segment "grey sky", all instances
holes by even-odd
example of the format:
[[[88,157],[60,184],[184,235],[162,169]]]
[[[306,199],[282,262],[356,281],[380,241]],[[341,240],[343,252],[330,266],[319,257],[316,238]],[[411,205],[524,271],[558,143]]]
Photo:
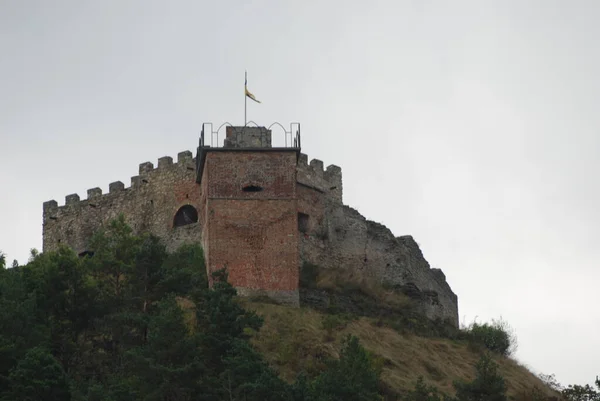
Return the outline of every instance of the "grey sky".
[[[600,2],[594,1],[332,1],[90,1],[0,0],[0,250],[24,263],[31,247],[41,248],[42,202],[53,199],[64,205],[64,195],[77,192],[84,198],[87,189],[120,180],[128,186],[140,163],[195,148],[202,122],[243,124],[243,70],[248,69],[249,88],[263,104],[249,103],[249,118],[260,124],[301,122],[303,152],[344,169],[344,201],[368,218],[386,224],[396,235],[413,234],[431,265],[442,269],[459,298],[459,315],[466,322],[502,317],[514,327],[519,340],[518,360],[538,372],[555,373],[561,383],[590,383],[600,371],[600,350],[595,339],[600,328],[599,293],[600,188],[594,177],[599,170],[600,86],[599,30]]]

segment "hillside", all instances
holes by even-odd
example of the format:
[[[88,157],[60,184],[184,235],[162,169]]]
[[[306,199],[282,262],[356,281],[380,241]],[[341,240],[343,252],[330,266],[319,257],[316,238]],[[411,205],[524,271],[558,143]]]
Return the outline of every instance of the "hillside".
[[[209,289],[202,250],[198,245],[188,244],[170,253],[158,238],[149,235],[135,236],[121,217],[93,237],[94,253],[81,257],[67,247],[41,254],[33,251],[29,264],[6,269],[0,256],[0,400],[85,401],[170,400],[309,401],[438,401],[442,398],[422,395],[434,389],[453,397],[451,401],[506,400],[505,394],[516,400],[549,401],[553,391],[510,357],[511,338],[501,326],[483,324],[458,330],[451,323],[426,319],[408,295],[393,287],[380,286],[362,277],[346,277],[343,272],[309,266],[301,268],[302,297],[313,307],[286,307],[264,298],[241,298],[227,281],[227,271],[217,271]],[[430,389],[415,390],[421,376]]]
[[[383,368],[381,377],[385,387],[393,394],[402,394],[413,389],[419,376],[423,376],[426,382],[449,394],[454,392],[452,384],[455,380],[473,381],[475,374],[475,366],[481,353],[469,346],[468,342],[439,338],[429,338],[408,333],[402,334],[391,328],[378,324],[378,319],[363,317],[349,319],[323,313],[307,308],[292,308],[284,306],[255,302],[246,302],[245,306],[265,318],[263,328],[253,336],[252,342],[281,375],[285,380],[292,381],[300,371],[317,371],[323,368],[322,360],[329,357],[334,358],[338,357],[342,339],[348,334],[356,335],[366,349],[379,357]],[[555,395],[539,378],[512,359],[496,355],[494,359],[499,365],[499,372],[506,380],[509,396],[521,396],[536,387],[548,395]]]

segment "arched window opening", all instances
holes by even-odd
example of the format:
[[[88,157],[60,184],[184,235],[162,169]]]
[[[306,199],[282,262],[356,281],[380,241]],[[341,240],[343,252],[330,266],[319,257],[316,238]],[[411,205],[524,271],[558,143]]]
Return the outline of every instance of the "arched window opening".
[[[185,205],[180,208],[177,212],[174,218],[173,226],[174,228],[191,224],[198,222],[198,215],[197,211],[193,206],[189,205]]]
[[[263,188],[259,186],[253,185],[249,185],[244,187],[241,189],[245,192],[259,192],[263,190]]]

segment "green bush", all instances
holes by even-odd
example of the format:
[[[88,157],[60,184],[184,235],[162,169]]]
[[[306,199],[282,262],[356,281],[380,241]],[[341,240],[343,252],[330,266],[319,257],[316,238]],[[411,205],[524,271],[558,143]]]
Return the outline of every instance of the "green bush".
[[[328,368],[315,379],[310,385],[312,398],[305,397],[302,401],[376,401],[382,399],[378,390],[381,371],[375,366],[372,355],[362,347],[357,337],[349,335],[344,338],[340,359],[329,361]]]
[[[506,356],[512,355],[516,350],[517,345],[516,338],[507,323],[501,320],[492,320],[492,324],[488,323],[479,324],[475,322],[466,330],[467,336],[472,345],[479,345],[484,347],[493,352]]]
[[[483,354],[476,366],[477,375],[472,382],[457,381],[453,384],[456,390],[456,401],[507,401],[506,393],[507,387],[504,379],[497,371],[498,367],[489,354]]]
[[[430,386],[426,385],[422,376],[420,376],[417,381],[415,385],[415,389],[409,392],[406,398],[406,401],[442,401],[447,399],[445,395],[439,392],[435,386]]]

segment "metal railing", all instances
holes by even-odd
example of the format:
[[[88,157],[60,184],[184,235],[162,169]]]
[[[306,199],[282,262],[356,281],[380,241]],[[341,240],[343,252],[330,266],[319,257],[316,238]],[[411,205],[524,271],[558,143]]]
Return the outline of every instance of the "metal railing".
[[[202,129],[199,141],[199,149],[207,147],[221,147],[224,145],[219,142],[219,136],[223,127],[229,126],[234,127],[231,123],[225,122],[219,126],[215,131],[212,123],[202,123]],[[284,135],[284,148],[301,148],[300,123],[294,122],[290,123],[290,127],[288,131],[283,125],[278,122],[274,122],[266,129],[271,130],[273,126],[280,127]],[[249,121],[244,127],[236,127],[238,135],[243,135],[245,127],[252,127],[248,125],[253,123],[253,127],[259,127],[255,122]],[[207,142],[207,136],[210,136]]]

